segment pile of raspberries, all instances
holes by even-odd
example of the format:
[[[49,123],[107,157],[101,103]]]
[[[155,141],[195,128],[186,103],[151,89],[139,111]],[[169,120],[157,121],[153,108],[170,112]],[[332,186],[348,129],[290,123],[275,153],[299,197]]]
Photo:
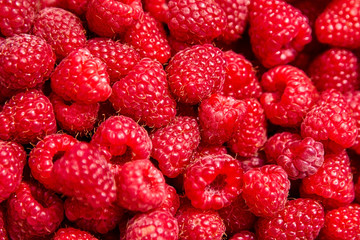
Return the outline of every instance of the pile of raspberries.
[[[0,240],[348,240],[360,240],[360,0],[0,0]]]

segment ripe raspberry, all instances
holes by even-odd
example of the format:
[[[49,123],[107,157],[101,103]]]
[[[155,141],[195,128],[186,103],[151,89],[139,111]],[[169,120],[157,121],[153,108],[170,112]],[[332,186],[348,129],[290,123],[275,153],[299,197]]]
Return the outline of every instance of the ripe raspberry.
[[[290,182],[288,179],[287,173],[285,171],[282,167],[275,165],[265,165],[260,168],[255,168],[248,171],[243,175],[243,193],[242,195],[251,212],[258,216],[263,217],[271,217],[275,216],[278,211],[282,210],[285,206],[290,187]]]
[[[88,232],[79,230],[74,228],[68,227],[66,228],[60,228],[55,234],[53,240],[99,240],[93,236],[89,233]]]
[[[0,208],[0,238],[3,240],[8,240],[8,235],[7,233],[5,219],[6,221],[6,216],[5,216],[3,208]]]
[[[210,144],[216,145],[220,145],[226,142],[231,138],[236,126],[238,125],[242,118],[245,113],[246,107],[244,102],[240,100],[237,100],[230,96],[226,97],[218,93],[214,93],[208,98],[203,100],[199,105],[198,114],[202,139],[203,142]]]
[[[351,148],[357,152],[359,155],[360,153],[360,91],[356,91],[352,92],[347,92],[349,93],[345,94],[345,98],[349,106],[352,111],[352,116],[355,120],[358,131],[358,134],[356,138],[355,143]]]
[[[267,139],[266,132],[266,123],[264,111],[259,102],[255,99],[245,99],[246,111],[242,119],[239,123],[235,128],[235,131],[232,137],[228,143],[228,145],[232,151],[240,156],[246,157],[253,156],[257,153],[259,149],[263,146]]]
[[[353,91],[359,87],[359,73],[360,69],[356,55],[349,50],[336,48],[332,48],[317,56],[311,63],[308,70],[309,77],[311,78],[314,84],[319,91],[323,91],[327,89],[333,88],[343,93],[345,93],[349,91]]]
[[[148,160],[133,160],[135,161],[128,162],[123,165],[122,169],[117,177],[117,203],[121,206],[132,211],[146,212],[159,207],[166,197],[166,187],[165,180],[161,172]]]
[[[175,37],[178,40],[187,42],[193,44],[209,43],[214,39],[222,34],[226,27],[227,20],[225,12],[219,5],[219,4],[212,0],[170,0],[168,3],[169,12],[168,19],[168,25],[171,35]]]
[[[225,96],[229,96],[233,97],[237,99],[254,98],[259,98],[262,92],[260,84],[256,76],[255,70],[251,62],[246,59],[243,55],[236,53],[231,50],[224,52],[224,57],[227,63],[225,80],[222,92]]]
[[[40,90],[30,90],[25,92],[21,92],[15,95],[4,105],[2,110],[0,113],[0,139],[14,141],[22,144],[35,143],[40,139],[49,134],[56,133],[56,122],[52,106],[50,101]]]
[[[352,48],[354,49],[360,47],[360,25],[358,24],[359,18],[360,6],[360,2],[356,0],[335,0],[337,1],[332,1],[327,5],[325,9],[317,18],[315,24],[315,32],[318,39],[321,43],[329,44],[330,45],[339,47]]]
[[[26,163],[26,153],[24,149],[20,144],[13,142],[8,142],[0,140],[0,167],[1,171],[0,178],[0,202],[1,202],[8,198],[12,192],[16,190],[20,184],[22,177],[23,170]],[[2,235],[0,232],[0,236]]]
[[[135,216],[127,223],[126,234],[126,239],[139,239],[156,240],[160,239],[173,240],[178,240],[179,229],[178,224],[176,218],[172,216],[169,212],[158,210],[150,212],[139,214]]]
[[[112,89],[113,93],[110,99],[114,108],[124,115],[130,116],[135,120],[145,124],[150,127],[158,128],[166,125],[176,116],[176,103],[169,91],[165,72],[162,65],[158,61],[147,58],[143,58],[129,73],[126,77],[114,84]]]
[[[109,84],[110,82],[108,74],[106,70],[106,65],[99,59],[91,55],[90,51],[84,48],[80,48],[72,52],[65,58],[57,66],[51,76],[51,87],[53,91],[67,101],[73,101],[86,104],[93,104],[107,100],[111,94],[111,88]]]
[[[308,0],[294,0],[293,2],[289,1],[287,2],[291,2],[291,4],[297,8],[309,19],[309,23],[312,28],[313,28],[317,17],[324,11],[326,6],[328,5],[331,0],[316,1]],[[313,41],[317,41],[317,39],[313,37]],[[314,35],[314,32],[311,33]],[[310,45],[312,44],[311,42]]]
[[[64,153],[74,146],[74,144],[78,142],[76,139],[69,135],[65,134],[51,134],[46,136],[34,146],[29,155],[28,163],[31,171],[32,176],[42,184],[48,189],[56,190],[58,183],[53,176],[53,166],[55,161],[62,157]]]
[[[172,57],[166,69],[170,89],[179,101],[184,103],[195,104],[201,102],[201,100],[222,89],[225,79],[225,65],[226,63],[221,50],[209,44],[198,45],[182,50]]]
[[[88,0],[60,0],[63,1],[63,5],[65,5],[63,8],[67,9],[72,12],[76,14],[78,16],[83,17],[85,14],[87,10],[89,2],[91,2]]]
[[[126,76],[141,59],[139,54],[134,48],[130,46],[111,39],[105,38],[93,38],[88,40],[86,46],[90,51],[92,55],[101,59],[105,63],[107,67],[107,71],[109,75],[111,84],[112,84]]]
[[[310,199],[299,198],[294,200],[289,201],[284,209],[280,211],[272,218],[260,218],[256,224],[256,233],[258,238],[263,240],[278,239],[290,240],[293,239],[303,239],[314,240],[318,236],[321,229],[324,225],[324,209],[317,201]]]
[[[56,55],[58,60],[65,58],[70,52],[76,49],[83,47],[86,43],[86,32],[83,26],[81,20],[77,16],[70,12],[60,8],[55,8],[52,7],[48,8],[44,8],[37,14],[32,31],[33,34],[42,38],[46,40],[52,47]]]
[[[108,206],[115,201],[116,197],[115,179],[105,158],[97,147],[84,142],[74,144],[69,150],[64,153],[64,155],[53,164],[53,173],[55,180],[62,184],[57,186],[58,187],[57,191],[62,193],[67,196],[75,197],[76,199],[85,203],[94,208]]]
[[[175,215],[177,211],[180,206],[180,199],[178,194],[177,193],[175,188],[170,185],[166,184],[165,190],[166,196],[164,200],[161,205],[156,209],[159,210],[167,211],[173,215]]]
[[[192,153],[198,146],[200,142],[200,134],[199,127],[195,118],[184,116],[186,117],[177,117],[168,125],[155,131],[155,132],[150,135],[153,146],[151,157],[159,162],[159,167],[163,174],[172,178],[176,177],[183,172],[190,163]]]
[[[256,238],[255,234],[249,231],[242,231],[229,238],[229,240],[255,240]]]
[[[240,162],[242,168],[244,172],[246,172],[250,170],[250,169],[262,167],[266,163],[266,159],[264,154],[263,152],[259,152],[259,154],[249,157],[237,157],[237,158]]]
[[[143,7],[145,11],[150,13],[156,20],[165,23],[169,22],[168,21],[169,13],[168,15],[169,10],[168,5],[169,0],[144,0],[143,3]]]
[[[12,240],[20,240],[35,239],[41,237],[48,236],[58,228],[63,219],[63,203],[57,195],[37,184],[22,182],[17,190],[10,197],[7,202],[7,228],[9,235]]]
[[[277,65],[286,64],[294,60],[297,54],[303,50],[304,46],[312,41],[311,30],[307,17],[302,14],[299,10],[282,0],[254,0],[250,2],[249,11],[249,21],[250,25],[249,32],[253,52],[265,67],[270,68]]]
[[[125,32],[127,28],[135,23],[135,21],[141,17],[143,13],[141,1],[139,0],[120,1],[114,0],[90,0],[87,8],[86,15],[86,19],[89,26],[89,29],[98,35],[104,37],[113,37],[117,35]]]
[[[163,64],[167,62],[171,56],[170,48],[163,25],[153,17],[146,12],[139,20],[126,31],[124,38],[126,43],[133,46],[140,54],[141,58],[147,57],[158,61]]]
[[[49,79],[51,73],[54,68],[55,60],[55,56],[49,44],[47,44],[45,40],[36,36],[25,34],[17,35],[7,38],[0,46],[0,84],[8,88],[17,90],[37,87]]]
[[[193,153],[192,158],[192,162],[194,162],[198,159],[204,156],[209,155],[217,155],[228,154],[226,147],[222,145],[210,145],[200,142],[200,145],[197,147]]]
[[[168,41],[171,48],[171,55],[173,56],[178,52],[185,49],[186,48],[193,46],[193,44],[191,44],[181,41],[175,39],[172,35],[168,35]]]

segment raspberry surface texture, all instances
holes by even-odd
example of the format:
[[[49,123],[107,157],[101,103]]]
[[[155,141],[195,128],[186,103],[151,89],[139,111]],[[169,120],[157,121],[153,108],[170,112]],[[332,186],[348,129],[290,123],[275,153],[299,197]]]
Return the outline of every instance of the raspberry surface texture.
[[[53,240],[98,240],[98,238],[96,238],[88,232],[77,229],[70,227],[66,227],[68,228],[62,228],[58,229],[54,236]]]

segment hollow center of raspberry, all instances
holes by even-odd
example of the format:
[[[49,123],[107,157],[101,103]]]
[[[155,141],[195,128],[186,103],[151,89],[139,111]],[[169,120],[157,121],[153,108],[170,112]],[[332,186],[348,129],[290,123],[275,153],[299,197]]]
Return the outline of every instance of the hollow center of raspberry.
[[[226,178],[228,177],[224,174],[218,174],[215,179],[207,186],[207,190],[210,191],[221,191],[226,185]]]
[[[127,147],[124,153],[121,155],[112,156],[111,160],[110,158],[110,163],[116,165],[122,165],[126,163],[127,162],[131,161],[132,157],[132,153],[133,153],[131,148]]]

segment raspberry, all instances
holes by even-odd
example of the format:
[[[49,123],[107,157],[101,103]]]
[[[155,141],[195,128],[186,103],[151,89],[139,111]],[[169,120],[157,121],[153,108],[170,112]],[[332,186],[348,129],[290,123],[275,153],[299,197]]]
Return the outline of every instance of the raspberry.
[[[246,157],[253,156],[257,153],[259,149],[263,146],[267,139],[266,132],[266,127],[265,116],[264,111],[259,102],[255,99],[245,99],[244,102],[245,102],[246,110],[241,122],[240,120],[237,125],[234,133],[228,144],[231,150],[232,151],[240,156]]]
[[[135,120],[145,124],[150,127],[158,128],[166,125],[176,116],[176,103],[169,91],[165,72],[162,65],[158,61],[147,58],[143,58],[128,74],[125,78],[113,85],[113,93],[110,99],[114,108],[124,115],[130,116]]]
[[[321,43],[329,44],[333,46],[349,48],[353,48],[354,49],[360,47],[360,27],[358,23],[359,19],[360,2],[356,0],[335,0],[337,1],[332,1],[327,5],[325,9],[317,18],[315,24],[315,32],[318,39]]]
[[[53,240],[99,240],[90,234],[90,233],[73,228],[69,227],[65,228],[60,228],[55,234]]]
[[[193,164],[189,166],[184,175],[184,187],[186,196],[191,200],[191,203],[194,207],[202,209],[212,209],[217,210],[229,205],[241,192],[241,181],[243,172],[240,163],[235,159],[228,155],[210,155],[202,157]]]
[[[113,37],[119,34],[123,34],[129,26],[133,25],[138,18],[143,15],[142,5],[140,0],[119,1],[115,0],[89,0],[89,1],[86,13],[86,19],[89,26],[89,29],[98,35],[104,37]]]
[[[159,22],[153,17],[146,12],[134,25],[129,28],[125,34],[124,38],[126,43],[133,46],[140,54],[141,58],[147,57],[158,61],[163,64],[167,62],[171,56],[170,48],[163,25]]]
[[[176,117],[169,125],[157,130],[150,135],[153,146],[151,156],[159,162],[159,167],[163,174],[172,178],[176,177],[183,172],[190,163],[192,153],[198,146],[200,142],[200,134],[199,127],[195,118],[184,116],[186,117]]]
[[[355,199],[353,176],[351,172],[349,158],[346,152],[344,151],[336,154],[326,154],[324,158],[324,163],[316,173],[303,179],[300,191],[302,197],[310,197],[319,200],[326,209],[331,209],[348,205]]]
[[[51,7],[49,8],[44,8],[37,14],[32,31],[33,34],[42,38],[46,40],[52,47],[56,55],[58,60],[60,60],[67,56],[72,51],[79,48],[83,47],[86,43],[86,32],[83,26],[81,20],[77,16],[72,13],[60,8],[55,8]]]
[[[199,105],[198,114],[200,126],[202,141],[206,143],[216,145],[220,145],[228,141],[231,137],[235,129],[235,127],[242,118],[245,113],[246,106],[243,101],[234,99],[233,97],[226,97],[220,94],[216,93],[207,98],[203,100]]]
[[[56,231],[63,219],[63,203],[59,197],[52,192],[35,183],[30,183],[22,182],[17,190],[10,197],[7,202],[7,228],[9,235],[12,240],[21,240],[32,239],[47,236]]]
[[[251,62],[246,59],[243,55],[236,53],[231,50],[224,52],[224,57],[227,63],[225,80],[222,92],[225,96],[231,96],[237,99],[254,98],[259,98],[262,92],[260,84],[256,76],[255,70]]]
[[[294,127],[300,125],[304,117],[311,107],[314,105],[318,98],[318,93],[311,81],[302,70],[299,69],[290,65],[281,65],[271,69],[262,75],[261,84],[265,92],[261,96],[260,101],[265,111],[266,117],[274,124],[286,127]]]
[[[8,240],[8,236],[5,224],[5,220],[6,220],[3,208],[0,208],[0,238],[3,240]]]
[[[4,103],[11,98],[11,97],[17,93],[21,92],[21,90],[17,90],[11,89],[1,85],[0,83],[0,104]],[[0,112],[2,109],[3,108],[0,108]]]
[[[14,141],[22,144],[35,143],[40,139],[45,136],[56,132],[57,127],[52,105],[49,99],[39,90],[30,90],[25,92],[21,92],[13,96],[4,106],[0,114],[0,139]]]
[[[273,239],[303,239],[314,240],[319,234],[320,230],[324,225],[325,220],[324,217],[324,209],[316,200],[299,198],[294,200],[289,201],[284,209],[280,211],[272,218],[260,218],[256,224],[256,233],[258,238],[266,240]]]
[[[163,211],[153,211],[152,212],[139,214],[135,216],[127,223],[126,234],[126,239],[141,239],[156,240],[160,239],[173,240],[177,240],[179,232],[178,224],[176,218],[172,216],[169,212]]]
[[[49,189],[56,190],[58,184],[53,175],[53,166],[55,161],[62,157],[63,154],[74,146],[74,144],[78,142],[76,139],[69,135],[65,134],[51,134],[46,136],[34,146],[29,155],[28,163],[31,171],[32,176],[47,188]]]
[[[12,192],[16,190],[20,184],[22,177],[23,170],[26,163],[26,153],[21,145],[17,143],[13,142],[8,142],[0,140],[0,167],[1,171],[0,178],[0,202],[1,202],[8,198]],[[0,232],[0,236],[2,235]]]
[[[165,199],[166,195],[166,187],[165,180],[161,172],[148,160],[133,160],[135,161],[128,162],[123,165],[122,169],[117,177],[117,203],[121,206],[132,211],[137,211],[146,212],[160,206]]]
[[[270,68],[277,65],[286,64],[294,60],[298,53],[302,51],[305,45],[309,43],[312,39],[311,34],[311,29],[307,17],[302,14],[299,10],[282,0],[255,0],[250,2],[249,11],[249,21],[250,25],[249,32],[253,52],[265,67]]]
[[[259,168],[254,168],[244,173],[243,178],[243,193],[242,195],[251,212],[258,216],[263,217],[271,217],[275,216],[277,212],[282,210],[285,206],[290,187],[290,182],[288,179],[287,173],[285,171],[282,167],[275,165],[265,165]]]
[[[177,40],[171,35],[168,36],[168,41],[171,48],[171,55],[173,56],[178,52],[185,49],[186,48],[193,46],[193,44],[191,44],[181,41]]]
[[[169,18],[168,11],[169,13],[168,2],[170,0],[144,0],[143,2],[143,6],[144,10],[150,13],[156,20],[161,22],[166,23],[168,22],[168,16]]]
[[[203,45],[196,45],[192,47],[184,49],[171,58],[166,70],[168,77],[169,88],[176,97],[178,101],[191,104],[196,104],[202,101],[201,100],[222,89],[223,84],[225,80],[225,60],[223,56],[223,52],[219,49],[209,44]]]
[[[90,1],[88,0],[60,0],[63,1],[63,5],[65,5],[65,8],[74,13],[78,16],[83,17],[85,14],[87,10],[88,5]]]
[[[47,44],[45,40],[36,36],[25,34],[17,35],[7,38],[0,46],[0,84],[8,88],[17,90],[36,87],[42,84],[49,79],[51,73],[54,68],[55,60],[55,56],[49,44]]]
[[[311,63],[308,70],[308,73],[314,84],[319,91],[323,91],[327,89],[333,88],[343,93],[345,93],[349,91],[353,91],[359,87],[359,73],[360,69],[356,55],[349,50],[336,48],[332,48],[317,56]]]
[[[258,168],[266,164],[266,160],[265,156],[263,152],[258,152],[260,153],[256,155],[251,157],[238,157],[237,159],[240,161],[243,171],[246,172],[251,169],[256,168]]]
[[[187,42],[191,44],[210,43],[212,40],[221,35],[226,27],[226,15],[223,9],[219,5],[219,4],[212,0],[171,0],[168,2],[169,14],[168,25],[171,35],[173,36],[178,40]]]
[[[166,185],[165,190],[166,196],[164,200],[157,210],[160,210],[167,211],[173,215],[175,215],[177,211],[180,206],[180,200],[175,188],[170,185]]]
[[[65,152],[63,156],[54,163],[53,168],[53,173],[55,181],[62,183],[56,187],[58,187],[57,191],[62,193],[67,196],[72,196],[94,208],[108,206],[115,201],[116,197],[115,179],[110,170],[110,167],[105,158],[97,147],[96,147],[84,142],[80,142],[73,145],[70,149]]]
[[[357,128],[358,130],[358,134],[356,138],[355,143],[351,148],[357,152],[359,155],[360,153],[360,91],[356,91],[352,92],[347,92],[349,93],[345,94],[345,98],[349,106],[353,113],[352,112],[352,117],[355,119]]]
[[[130,46],[111,39],[105,38],[93,38],[88,40],[86,47],[89,49],[92,55],[99,58],[106,64],[108,73],[112,84],[126,76],[141,59],[139,54],[134,48]]]
[[[229,238],[229,240],[255,240],[256,238],[255,234],[251,232],[247,231],[242,231]]]
[[[193,153],[192,158],[192,162],[196,162],[195,161],[203,156],[210,155],[219,155],[226,154],[228,153],[226,147],[221,145],[211,145],[205,144],[201,142],[199,146],[197,147]]]

